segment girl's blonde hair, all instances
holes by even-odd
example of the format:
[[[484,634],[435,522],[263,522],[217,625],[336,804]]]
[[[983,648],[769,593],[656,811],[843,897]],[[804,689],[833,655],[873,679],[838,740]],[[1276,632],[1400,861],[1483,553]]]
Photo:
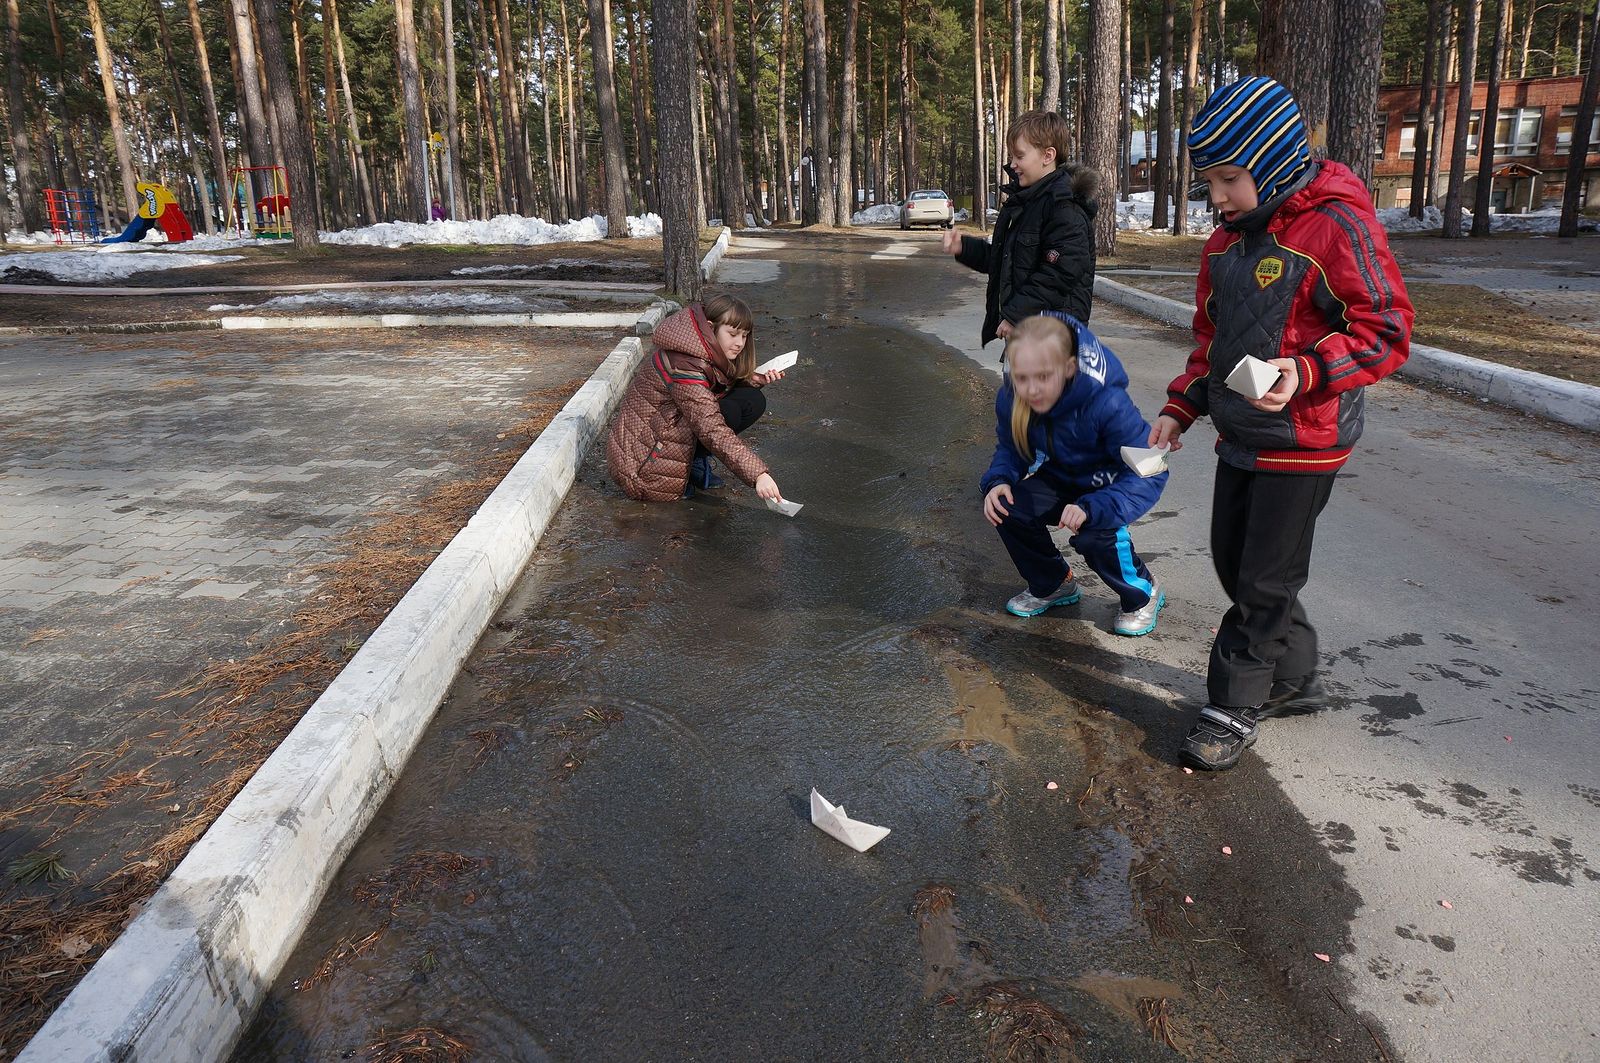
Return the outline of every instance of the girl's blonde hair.
[[[1063,370],[1065,380],[1070,382],[1076,374],[1076,341],[1073,331],[1059,319],[1042,314],[1024,320],[1013,329],[1006,346],[1006,360],[1011,366],[1015,364],[1014,351],[1020,344],[1039,345],[1049,352],[1054,360]],[[1028,442],[1028,431],[1032,417],[1032,411],[1028,404],[1018,395],[1013,387],[1011,418],[1011,436],[1017,451],[1027,462],[1033,461],[1033,454]]]
[[[753,316],[748,305],[736,297],[722,293],[717,293],[704,299],[701,306],[711,326],[724,325],[747,332],[747,340],[739,356],[732,364],[730,375],[734,380],[744,380],[750,376],[756,363],[753,327]]]

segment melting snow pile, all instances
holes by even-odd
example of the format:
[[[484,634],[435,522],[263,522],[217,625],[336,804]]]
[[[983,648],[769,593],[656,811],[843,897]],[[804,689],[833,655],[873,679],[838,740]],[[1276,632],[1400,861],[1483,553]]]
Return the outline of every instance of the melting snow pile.
[[[105,247],[84,247],[56,252],[25,252],[0,256],[0,281],[25,282],[28,278],[43,274],[58,281],[100,283],[125,279],[137,273],[216,264],[238,260],[242,256],[193,254],[178,256],[166,251],[138,250],[122,245],[110,245]]]

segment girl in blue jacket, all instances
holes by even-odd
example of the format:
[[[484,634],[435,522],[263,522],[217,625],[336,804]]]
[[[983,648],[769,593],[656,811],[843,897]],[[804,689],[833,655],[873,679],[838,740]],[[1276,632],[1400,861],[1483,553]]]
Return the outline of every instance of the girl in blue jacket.
[[[1128,376],[1118,360],[1084,324],[1065,314],[1053,313],[1024,319],[1012,332],[1005,352],[1011,374],[996,398],[997,443],[992,463],[982,479],[985,517],[994,525],[1027,587],[1005,604],[1015,616],[1030,617],[1080,600],[1080,588],[1050,533],[1051,526],[1071,530],[1070,544],[1119,597],[1121,609],[1113,628],[1119,635],[1138,636],[1153,632],[1165,595],[1134,549],[1127,526],[1151,509],[1164,487],[1168,472],[1144,479],[1125,466],[1120,457],[1121,446],[1145,447],[1151,430],[1126,392]]]

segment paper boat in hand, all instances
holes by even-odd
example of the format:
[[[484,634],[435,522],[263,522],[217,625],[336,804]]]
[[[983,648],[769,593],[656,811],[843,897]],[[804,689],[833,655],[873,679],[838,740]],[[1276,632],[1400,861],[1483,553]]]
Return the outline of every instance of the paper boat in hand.
[[[775,500],[765,500],[766,506],[771,510],[793,518],[803,508],[803,504],[781,499]]]
[[[1260,399],[1277,383],[1281,374],[1280,370],[1264,361],[1247,354],[1229,374],[1225,382],[1229,388],[1252,399]]]
[[[890,829],[850,819],[843,807],[832,805],[813,788],[810,793],[811,815],[813,824],[831,836],[859,852],[865,852],[890,834]]]
[[[755,367],[753,372],[760,373],[766,373],[777,370],[786,370],[796,365],[798,360],[798,351],[791,351],[775,357]]]
[[[1167,470],[1167,457],[1170,451],[1169,447],[1145,448],[1124,446],[1120,449],[1123,462],[1141,477],[1150,477]]]

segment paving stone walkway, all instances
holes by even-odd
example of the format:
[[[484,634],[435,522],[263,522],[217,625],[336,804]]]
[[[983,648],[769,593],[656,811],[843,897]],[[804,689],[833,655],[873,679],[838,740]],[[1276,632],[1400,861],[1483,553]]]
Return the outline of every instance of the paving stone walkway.
[[[214,661],[240,657],[277,630],[317,589],[306,570],[331,558],[332,541],[378,512],[405,505],[436,485],[466,476],[474,460],[507,445],[496,438],[523,419],[528,394],[588,376],[617,338],[592,332],[436,329],[262,334],[127,337],[0,339],[0,799],[12,799],[25,781],[62,768],[82,754],[158,728],[164,713],[157,700]]]

